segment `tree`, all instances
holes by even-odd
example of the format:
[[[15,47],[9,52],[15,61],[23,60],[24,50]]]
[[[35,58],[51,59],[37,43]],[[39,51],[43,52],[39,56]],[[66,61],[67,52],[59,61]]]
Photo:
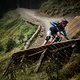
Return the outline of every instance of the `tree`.
[[[17,8],[21,7],[20,6],[20,2],[21,1],[17,0]]]

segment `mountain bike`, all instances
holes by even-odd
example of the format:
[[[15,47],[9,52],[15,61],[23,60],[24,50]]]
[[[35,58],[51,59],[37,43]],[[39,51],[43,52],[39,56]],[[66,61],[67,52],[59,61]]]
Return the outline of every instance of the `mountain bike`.
[[[47,41],[46,45],[52,44],[55,43],[63,41],[62,40],[62,36],[57,36],[55,39],[55,35],[54,37],[52,37]]]

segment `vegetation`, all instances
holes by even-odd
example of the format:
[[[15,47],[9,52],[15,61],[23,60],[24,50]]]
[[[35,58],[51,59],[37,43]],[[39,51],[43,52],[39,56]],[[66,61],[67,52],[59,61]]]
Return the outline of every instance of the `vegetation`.
[[[42,4],[40,8],[40,11],[51,16],[58,15],[62,15],[63,16],[69,14],[73,14],[74,13],[78,15],[80,14],[80,4],[79,6],[80,2],[79,0],[74,1],[76,0],[70,1],[72,0],[48,0]]]
[[[34,28],[33,25],[30,24],[26,22],[20,18],[19,14],[14,11],[14,15],[12,12],[7,13],[5,17],[4,18],[0,20],[0,53],[3,53],[8,52],[15,48],[19,48],[20,46],[20,49],[24,47],[24,45],[25,41],[26,41],[30,38],[37,28],[36,25]]]
[[[18,11],[13,10],[15,11],[11,11],[9,12],[5,15],[4,16],[1,20],[0,18],[0,80],[9,80],[7,78],[5,79],[1,79],[2,74],[3,72],[6,68],[8,64],[7,64],[9,60],[10,59],[12,54],[16,52],[22,50],[20,49],[24,49],[25,43],[25,42],[29,40],[29,39],[33,34],[36,30],[37,28],[37,26],[36,26],[24,21],[25,20],[21,19],[20,15],[16,12]]]
[[[73,80],[79,80],[80,79],[79,75],[80,75],[79,69],[80,69],[79,63],[80,65],[80,53],[77,53],[73,59],[73,60],[69,62],[64,66],[63,67],[60,71],[60,77],[64,79],[62,80],[68,80],[66,79]]]
[[[13,39],[9,39],[7,43],[6,44],[6,52],[8,52],[12,50],[16,45],[16,43]]]
[[[4,16],[4,18],[0,20],[0,80],[9,80],[9,77],[2,76],[3,71],[6,69],[7,63],[8,63],[10,59],[12,54],[24,48],[24,45],[27,40],[32,36],[35,31],[37,27],[32,25],[20,18],[20,16],[15,10],[14,12],[10,12],[5,15],[7,16]],[[37,73],[33,73],[33,72],[35,68],[36,62],[30,61],[31,62],[26,62],[22,68],[19,68],[20,64],[19,66],[18,64],[14,71],[14,73],[16,76],[16,80],[54,80],[52,79],[57,80],[80,80],[80,53],[75,53],[77,52],[73,53],[76,55],[72,55],[69,59],[67,63],[65,62],[64,64],[59,62],[59,63],[56,61],[49,59],[48,60],[43,62],[39,72]],[[74,12],[75,14],[79,12],[80,15],[80,9],[79,11],[80,7],[80,1],[78,0],[72,0],[74,1],[68,0],[45,0],[47,1],[43,3],[40,9],[40,11],[47,14],[51,16],[53,16],[57,14],[65,15],[69,13],[73,13]],[[75,33],[74,39],[76,36],[80,39],[80,31],[76,34]]]

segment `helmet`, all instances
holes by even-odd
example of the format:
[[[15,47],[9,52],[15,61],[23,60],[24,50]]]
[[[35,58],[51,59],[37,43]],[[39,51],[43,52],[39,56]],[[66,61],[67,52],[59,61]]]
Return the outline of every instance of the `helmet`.
[[[68,21],[64,18],[63,19],[62,17],[61,22],[65,22],[67,25]]]
[[[50,21],[50,24],[54,26],[57,26],[58,25],[58,21]]]

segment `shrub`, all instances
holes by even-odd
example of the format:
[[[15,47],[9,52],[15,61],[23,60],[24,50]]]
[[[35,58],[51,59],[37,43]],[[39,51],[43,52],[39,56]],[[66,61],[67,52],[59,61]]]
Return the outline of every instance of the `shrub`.
[[[0,52],[4,51],[4,48],[1,44],[0,47]]]
[[[22,32],[19,37],[20,44],[21,43],[25,42],[23,40],[25,37]]]
[[[6,44],[6,52],[8,52],[12,50],[16,45],[16,43],[13,39],[9,39],[7,43]]]

